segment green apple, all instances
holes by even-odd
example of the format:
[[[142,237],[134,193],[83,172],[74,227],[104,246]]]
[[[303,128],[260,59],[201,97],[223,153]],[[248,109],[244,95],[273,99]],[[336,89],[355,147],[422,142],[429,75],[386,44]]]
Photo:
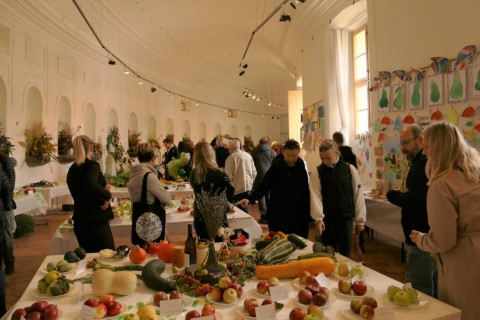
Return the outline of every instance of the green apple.
[[[319,317],[319,319],[323,319],[324,317],[324,313],[323,309],[319,306],[312,304],[307,309],[307,315],[311,314]]]
[[[408,307],[411,301],[410,299],[410,295],[405,291],[401,290],[395,294],[394,299],[395,304],[401,307]]]
[[[268,279],[268,282],[270,286],[275,286],[280,284],[280,280],[276,277],[271,277],[273,278]]]
[[[405,291],[409,294],[410,298],[410,303],[418,303],[419,299],[418,291],[413,288],[407,288]]]
[[[358,275],[359,279],[364,279],[366,274],[365,269],[362,265],[355,265],[351,267],[350,274],[353,278],[356,275]]]
[[[53,270],[54,271],[49,271],[44,277],[44,279],[49,285],[55,280],[61,277],[61,275],[59,271]]]
[[[308,314],[302,319],[305,320],[320,320],[324,318],[322,316],[322,318],[315,314]]]
[[[397,286],[393,285],[389,285],[387,289],[387,294],[388,298],[390,301],[394,301],[394,297],[397,292],[401,291],[401,288]]]
[[[49,271],[53,271],[56,270],[56,263],[54,262],[49,262],[47,265],[47,269],[48,273]]]
[[[349,269],[349,264],[346,262],[340,262],[338,266],[338,274],[341,276],[348,276],[350,272]]]
[[[173,266],[172,269],[172,273],[177,274],[180,270],[177,266]]]

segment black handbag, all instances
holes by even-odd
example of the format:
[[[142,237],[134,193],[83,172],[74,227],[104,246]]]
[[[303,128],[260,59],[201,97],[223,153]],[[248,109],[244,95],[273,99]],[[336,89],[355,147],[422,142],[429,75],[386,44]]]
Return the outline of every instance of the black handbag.
[[[141,202],[133,202],[132,207],[132,227],[131,238],[132,244],[142,246],[147,242],[159,242],[165,239],[166,223],[166,214],[165,210],[157,198],[153,204],[147,204],[147,179],[149,172],[144,175],[142,186]]]

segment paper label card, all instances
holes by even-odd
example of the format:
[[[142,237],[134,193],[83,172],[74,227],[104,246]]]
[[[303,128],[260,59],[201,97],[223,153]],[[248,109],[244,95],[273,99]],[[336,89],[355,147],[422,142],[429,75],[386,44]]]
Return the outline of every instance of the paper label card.
[[[402,287],[402,290],[406,290],[407,289],[412,288],[412,286],[410,282],[405,283]]]
[[[290,291],[290,287],[286,285],[277,285],[275,286],[270,286],[269,288],[270,296],[273,301],[276,301],[288,299],[289,291]]]
[[[376,308],[375,309],[375,319],[378,320],[395,320],[395,317],[394,310],[393,306],[388,305],[380,307]]]
[[[317,275],[315,279],[319,285],[323,287],[327,287],[330,283],[330,280],[323,274],[325,273],[319,273],[321,274]]]
[[[33,195],[34,194],[33,190],[28,190],[28,195]]]
[[[82,259],[84,260],[79,261],[77,267],[76,274],[80,274],[85,272],[87,263],[89,261],[86,259]]]
[[[170,300],[164,300],[160,301],[160,314],[163,316],[167,316],[175,314],[178,314],[182,312],[183,303],[183,299],[172,299]]]
[[[353,283],[360,280],[360,277],[358,275],[354,275],[356,276],[352,277],[351,281],[352,285]]]
[[[269,304],[261,306],[255,308],[256,315],[256,319],[259,320],[265,320],[276,319],[275,308],[275,304]]]
[[[96,310],[96,309],[87,305],[82,305],[80,312],[79,319],[84,320],[91,320],[95,318]]]

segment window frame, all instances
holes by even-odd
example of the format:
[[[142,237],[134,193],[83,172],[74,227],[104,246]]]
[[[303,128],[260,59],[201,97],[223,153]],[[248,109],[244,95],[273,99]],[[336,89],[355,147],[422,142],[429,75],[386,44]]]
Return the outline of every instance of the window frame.
[[[364,24],[352,32],[352,60],[353,72],[352,77],[353,81],[353,104],[354,122],[355,134],[365,133],[363,132],[359,132],[357,125],[357,120],[359,112],[367,111],[368,117],[368,122],[366,126],[368,131],[370,124],[370,95],[368,90],[369,78],[369,66],[368,43],[368,35],[367,24]],[[366,66],[366,74],[365,78],[355,79],[356,62],[358,58],[362,57],[364,54],[366,58],[365,60]],[[362,32],[366,33],[365,34],[365,52],[357,56],[354,55],[355,51],[355,36]],[[357,88],[361,87],[365,86],[367,90],[367,95],[366,108],[358,109],[357,97],[356,92]]]

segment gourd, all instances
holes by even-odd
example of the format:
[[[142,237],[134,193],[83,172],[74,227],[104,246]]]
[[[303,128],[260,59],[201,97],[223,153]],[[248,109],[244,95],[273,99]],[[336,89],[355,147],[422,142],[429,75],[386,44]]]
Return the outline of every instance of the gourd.
[[[92,291],[96,296],[101,296],[109,294],[128,295],[134,292],[136,288],[137,284],[137,277],[134,272],[128,271],[120,271],[116,272],[106,269],[101,269],[94,271],[92,277]]]
[[[293,252],[294,250],[293,244],[287,239],[276,239],[270,244],[266,247],[258,252],[257,259],[257,264],[264,265],[269,265],[278,264],[283,262],[287,260]]]
[[[176,289],[176,288],[172,283],[165,279],[161,277],[161,275],[165,269],[165,263],[161,260],[158,259],[149,261],[143,268],[142,271],[142,279],[146,286],[151,289],[158,291],[163,291],[168,293]]]
[[[307,271],[314,274],[322,273],[327,276],[333,273],[336,265],[334,260],[328,257],[320,257],[316,258],[302,260],[292,261],[287,263],[274,265],[258,265],[255,270],[255,274],[257,278],[262,279],[269,279],[273,277],[282,278],[296,278],[301,271]]]
[[[300,249],[304,249],[307,245],[304,240],[303,240],[298,236],[294,234],[290,234],[287,236],[287,240],[289,240],[295,247]]]

